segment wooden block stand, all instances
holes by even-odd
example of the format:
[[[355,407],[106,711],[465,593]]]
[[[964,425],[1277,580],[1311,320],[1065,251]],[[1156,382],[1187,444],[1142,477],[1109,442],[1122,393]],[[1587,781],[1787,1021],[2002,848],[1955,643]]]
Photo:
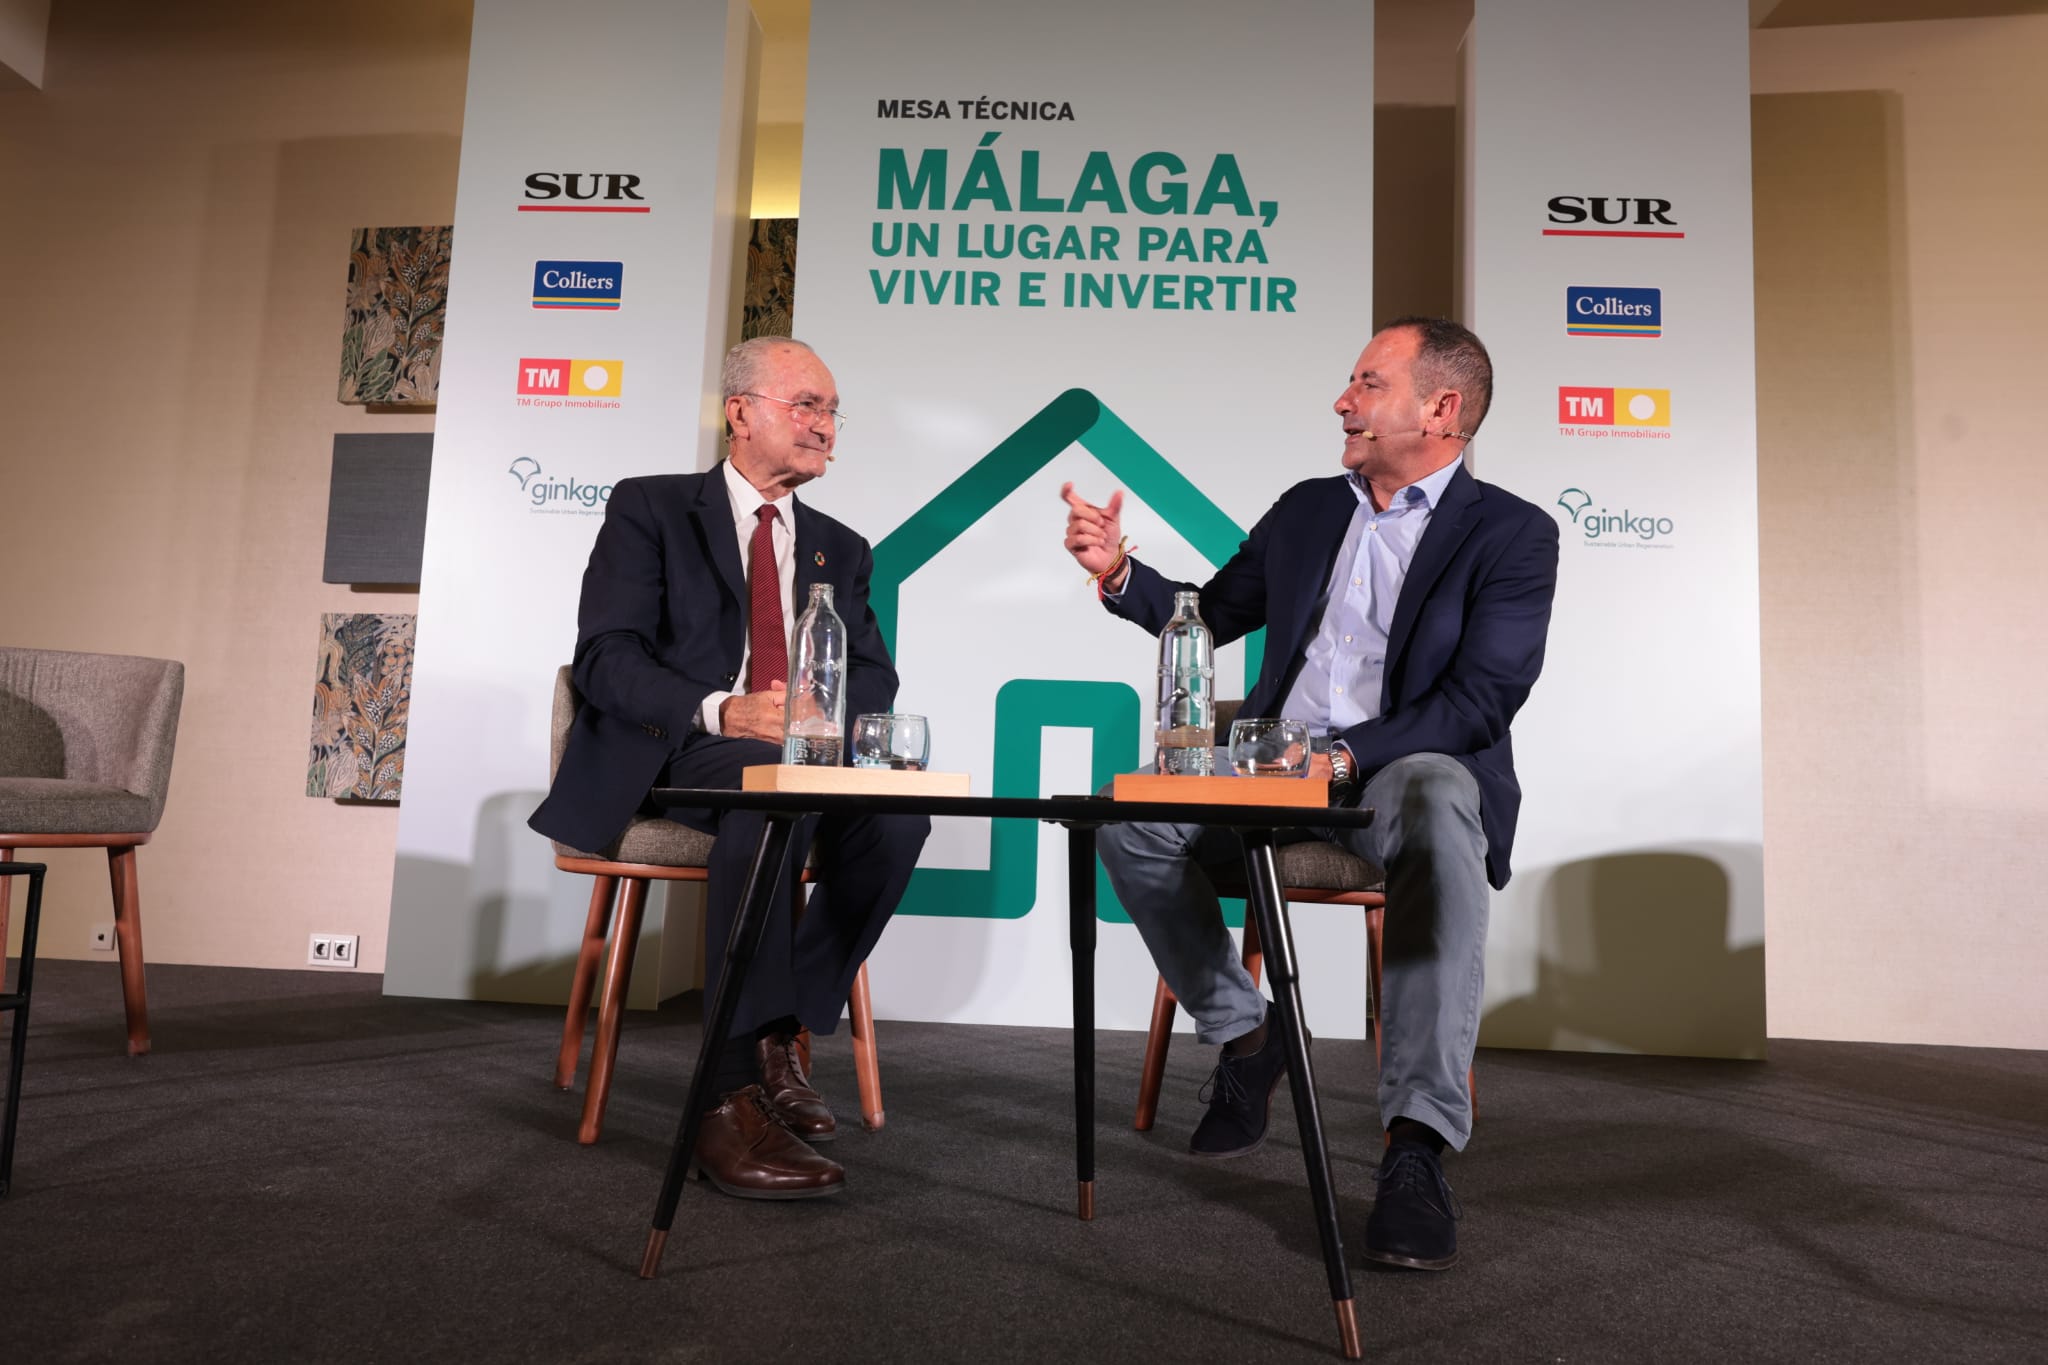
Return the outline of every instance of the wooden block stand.
[[[1281,777],[1195,776],[1149,773],[1121,774],[1114,779],[1112,790],[1115,800],[1172,803],[1224,803],[1236,805],[1328,808],[1329,800],[1328,781]]]
[[[970,795],[970,774],[869,768],[779,764],[751,766],[743,770],[742,791],[868,795],[906,795],[966,797]]]

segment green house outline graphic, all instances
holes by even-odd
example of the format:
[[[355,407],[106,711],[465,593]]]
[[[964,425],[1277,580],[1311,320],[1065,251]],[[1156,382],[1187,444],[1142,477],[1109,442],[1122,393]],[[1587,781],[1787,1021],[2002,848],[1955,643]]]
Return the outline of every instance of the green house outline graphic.
[[[1246,532],[1094,395],[1077,387],[1060,394],[876,545],[869,599],[889,649],[895,655],[901,585],[1071,445],[1078,444],[1098,459],[1120,484],[1138,496],[1210,563],[1220,567],[1238,548]],[[1031,797],[1039,794],[1041,734],[1048,727],[1082,728],[1091,731],[1091,789],[1139,765],[1143,702],[1127,683],[1017,678],[999,688],[995,702],[993,795]],[[897,913],[1014,920],[1029,913],[1035,901],[1039,821],[993,820],[988,869],[917,869]],[[1258,675],[1265,641],[1263,629],[1245,637],[1244,683],[1247,694]],[[1106,921],[1129,922],[1098,866],[1098,917]],[[1241,903],[1229,904],[1231,921],[1241,923]]]

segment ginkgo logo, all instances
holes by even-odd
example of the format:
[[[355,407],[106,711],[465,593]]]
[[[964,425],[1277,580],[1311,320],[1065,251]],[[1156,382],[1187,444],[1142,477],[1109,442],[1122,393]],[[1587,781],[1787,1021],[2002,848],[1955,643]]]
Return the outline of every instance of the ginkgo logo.
[[[1569,487],[1560,494],[1555,505],[1566,511],[1572,524],[1580,531],[1584,543],[1600,547],[1645,548],[1670,548],[1670,539],[1676,531],[1673,518],[1637,512],[1626,507],[1616,512],[1604,506],[1596,506],[1597,500],[1582,488]]]
[[[530,456],[519,456],[512,461],[507,471],[517,482],[520,492],[533,511],[559,514],[598,515],[608,502],[613,486],[610,482],[600,483],[584,481],[575,476],[549,475],[537,459]]]

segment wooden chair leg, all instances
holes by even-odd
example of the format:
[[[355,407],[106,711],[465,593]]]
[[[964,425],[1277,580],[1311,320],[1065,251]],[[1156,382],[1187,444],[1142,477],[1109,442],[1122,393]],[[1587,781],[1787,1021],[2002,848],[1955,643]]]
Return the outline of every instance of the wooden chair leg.
[[[602,958],[616,894],[618,878],[608,875],[593,876],[593,892],[571,985],[562,1039],[554,1080],[556,1087],[563,1090],[571,1089],[585,1034],[588,1009]]]
[[[135,846],[109,848],[108,852],[115,916],[115,926],[128,1036],[129,1056],[145,1056],[150,1050],[150,1034],[147,1011],[146,987],[139,903],[139,890]]]
[[[871,1132],[881,1131],[886,1121],[882,1097],[867,964],[863,962],[856,974],[849,999],[850,1023],[858,1092],[864,1127]]]
[[[1177,1002],[1175,995],[1161,976],[1157,982],[1141,1075],[1139,1095],[1133,1125],[1136,1131],[1150,1131],[1154,1125]]]
[[[588,1146],[598,1141],[613,1075],[626,994],[649,883],[646,878],[628,877],[623,879],[621,901],[615,915],[598,1009],[598,1022],[578,1142]]]
[[[7,934],[9,925],[9,900],[12,877],[0,877],[0,981],[4,981],[4,968],[6,953]],[[14,849],[0,847],[0,863],[9,863],[14,861]]]

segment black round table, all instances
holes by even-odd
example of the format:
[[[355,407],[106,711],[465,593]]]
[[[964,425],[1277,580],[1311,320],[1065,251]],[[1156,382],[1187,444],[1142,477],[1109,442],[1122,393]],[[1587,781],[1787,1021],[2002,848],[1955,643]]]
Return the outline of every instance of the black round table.
[[[843,813],[914,814],[937,818],[1017,818],[1054,822],[1068,829],[1070,942],[1073,958],[1074,1095],[1079,1218],[1090,1221],[1095,1211],[1095,830],[1106,824],[1136,822],[1195,823],[1236,830],[1244,842],[1250,908],[1256,916],[1283,1040],[1303,1154],[1344,1356],[1354,1360],[1362,1355],[1353,1295],[1305,1034],[1294,945],[1273,842],[1282,829],[1365,827],[1373,820],[1371,809],[1204,803],[1117,801],[1107,796],[989,797],[776,792],[658,787],[650,797],[662,809],[758,810],[768,813],[726,947],[726,963],[707,1011],[701,1048],[640,1266],[642,1279],[656,1275],[696,1146],[714,1063],[726,1040],[751,961],[759,947],[795,823],[802,815]]]

